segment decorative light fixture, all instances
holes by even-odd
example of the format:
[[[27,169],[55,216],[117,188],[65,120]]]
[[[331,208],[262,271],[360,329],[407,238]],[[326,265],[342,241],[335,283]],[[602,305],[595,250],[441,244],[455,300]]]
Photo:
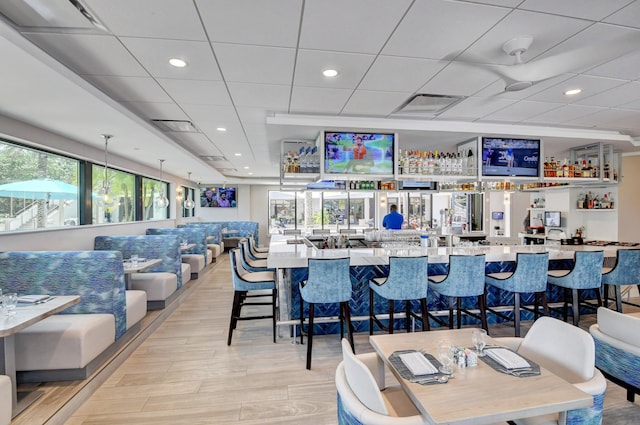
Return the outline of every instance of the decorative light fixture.
[[[112,193],[110,189],[110,183],[108,177],[108,142],[113,136],[109,134],[104,134],[100,135],[104,138],[105,145],[104,152],[104,172],[103,176],[102,189],[99,191],[100,203],[103,207],[111,207],[115,204],[115,200]]]
[[[156,199],[155,204],[156,208],[161,209],[167,208],[169,204],[169,201],[165,194],[163,190],[159,197]],[[163,164],[165,160],[164,159],[160,159],[160,175],[161,187],[163,187]]]
[[[189,210],[194,208],[195,207],[195,203],[194,201],[189,194],[189,192],[187,192],[187,198],[184,202],[184,208]],[[188,175],[188,181],[190,181],[192,172],[189,172]]]

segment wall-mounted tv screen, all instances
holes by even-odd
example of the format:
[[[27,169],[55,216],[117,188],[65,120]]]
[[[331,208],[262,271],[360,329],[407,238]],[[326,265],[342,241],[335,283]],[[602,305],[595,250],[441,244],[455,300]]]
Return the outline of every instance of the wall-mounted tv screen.
[[[561,212],[559,211],[545,211],[544,216],[544,225],[547,227],[560,227],[561,225]]]
[[[524,177],[535,178],[539,177],[541,140],[532,139],[500,138],[494,137],[482,137],[482,176],[489,177]]]
[[[437,190],[437,182],[427,181],[399,181],[399,190]]]
[[[504,212],[500,211],[496,211],[492,212],[492,219],[495,220],[503,220],[504,218]]]
[[[322,170],[324,175],[369,175],[394,177],[394,159],[397,140],[395,134],[383,133],[353,132],[325,131],[323,135],[324,164]]]
[[[201,207],[229,208],[233,208],[237,207],[237,189],[233,187],[224,186],[226,187],[207,187],[201,189],[200,202]]]

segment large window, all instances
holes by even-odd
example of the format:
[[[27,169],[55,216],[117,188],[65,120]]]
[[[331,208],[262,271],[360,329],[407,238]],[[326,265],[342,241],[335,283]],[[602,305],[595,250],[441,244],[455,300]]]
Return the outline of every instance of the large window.
[[[0,231],[14,231],[56,227],[79,224],[79,161],[64,157],[0,141]]]
[[[163,197],[168,199],[168,184],[154,179],[146,178],[142,178],[142,197],[143,219],[144,220],[165,219],[169,217],[169,212],[168,205],[164,206],[160,202]]]
[[[104,167],[94,165],[92,168],[92,176],[93,186],[92,219],[94,224],[130,222],[135,221],[135,175],[112,169],[108,169],[106,175]]]
[[[182,217],[195,217],[195,189],[190,187],[182,186],[180,189],[180,191],[182,202],[181,208],[182,210]]]

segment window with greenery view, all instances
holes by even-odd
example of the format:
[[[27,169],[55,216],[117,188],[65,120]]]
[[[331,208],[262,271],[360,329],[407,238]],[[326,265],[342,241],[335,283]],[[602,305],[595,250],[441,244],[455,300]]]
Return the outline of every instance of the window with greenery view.
[[[92,199],[92,218],[94,224],[131,222],[135,220],[135,176],[132,174],[108,168],[106,175],[104,167],[95,165],[92,168],[93,194]]]

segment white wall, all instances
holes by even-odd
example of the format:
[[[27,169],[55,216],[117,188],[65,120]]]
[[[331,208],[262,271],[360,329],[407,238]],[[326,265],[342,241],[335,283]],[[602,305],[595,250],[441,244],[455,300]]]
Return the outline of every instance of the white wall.
[[[618,211],[618,232],[621,241],[628,242],[640,242],[640,226],[638,222],[638,213],[640,209],[640,170],[640,156],[624,156],[622,159],[622,179],[618,191],[618,196],[616,208]]]

